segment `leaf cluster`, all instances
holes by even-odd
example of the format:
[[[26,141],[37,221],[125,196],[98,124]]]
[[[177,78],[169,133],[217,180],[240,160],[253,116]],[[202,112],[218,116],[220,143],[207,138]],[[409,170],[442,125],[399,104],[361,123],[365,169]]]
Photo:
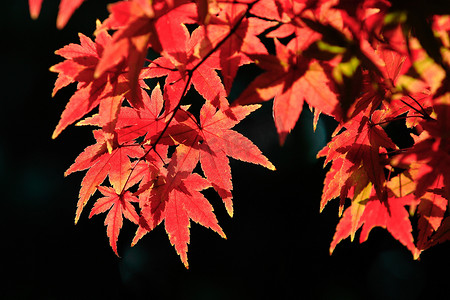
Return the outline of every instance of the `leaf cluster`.
[[[229,215],[233,216],[231,172],[228,157],[276,169],[251,141],[232,128],[264,102],[273,100],[273,115],[281,146],[295,125],[305,104],[314,112],[314,129],[321,114],[333,117],[339,124],[330,142],[317,154],[329,168],[325,178],[320,207],[321,211],[329,201],[338,198],[340,220],[330,248],[331,253],[340,241],[348,237],[353,239],[360,228],[360,242],[366,241],[372,228],[382,227],[409,249],[416,259],[423,251],[449,238],[450,156],[450,17],[433,8],[422,10],[422,1],[409,2],[380,0],[349,1],[337,0],[306,1],[300,0],[133,0],[117,2],[108,6],[109,17],[102,22],[98,21],[94,40],[80,33],[78,44],[70,44],[55,52],[65,60],[49,69],[58,74],[53,94],[69,84],[77,83],[77,90],[70,99],[53,134],[54,139],[71,124],[92,126],[96,144],[86,147],[66,173],[87,170],[81,185],[75,220],[77,222],[85,205],[97,190],[103,195],[92,207],[90,216],[108,211],[105,222],[111,246],[117,255],[117,241],[124,217],[138,225],[132,245],[162,222],[170,239],[186,268],[190,220],[216,231],[225,238],[210,204],[201,191],[211,187],[221,197]],[[247,64],[256,64],[262,71],[232,103],[228,99],[239,68]],[[389,124],[401,121],[405,124],[405,135],[411,135],[413,142],[406,147],[397,145],[385,129]],[[72,13],[84,1],[63,1],[58,16],[58,27],[63,27]],[[193,89],[203,98],[199,112],[192,111],[187,92]],[[37,18],[41,2],[30,0],[30,14]],[[156,78],[160,83],[148,87],[148,80]],[[273,42],[274,50],[269,52],[267,40]]]

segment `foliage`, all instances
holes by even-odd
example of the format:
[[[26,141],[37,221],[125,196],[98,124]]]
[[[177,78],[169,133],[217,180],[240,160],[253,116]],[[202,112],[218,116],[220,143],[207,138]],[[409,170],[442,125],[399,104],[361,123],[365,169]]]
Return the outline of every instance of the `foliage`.
[[[330,254],[339,242],[350,236],[352,241],[361,227],[360,242],[365,241],[373,227],[382,227],[409,249],[416,259],[427,249],[450,238],[450,223],[447,211],[450,189],[450,12],[444,2],[368,0],[196,0],[117,1],[108,6],[109,17],[102,22],[98,21],[94,40],[80,33],[78,44],[70,44],[55,52],[65,60],[50,69],[58,74],[53,93],[72,83],[77,83],[77,90],[70,99],[53,134],[54,139],[70,124],[94,126],[95,144],[87,147],[65,174],[87,169],[81,186],[75,220],[77,222],[84,207],[97,190],[103,195],[93,205],[90,216],[108,211],[105,221],[110,244],[116,254],[118,237],[124,217],[138,225],[132,245],[163,221],[170,241],[186,266],[191,220],[215,231],[225,237],[210,204],[201,191],[212,187],[222,199],[229,215],[233,216],[231,171],[228,157],[260,165],[272,170],[276,169],[252,142],[232,128],[266,101],[273,99],[273,114],[281,146],[295,125],[306,102],[314,114],[314,127],[321,113],[333,117],[339,124],[331,140],[318,154],[329,168],[325,178],[320,210],[332,199],[338,198],[340,220],[330,248]],[[263,71],[231,104],[228,99],[239,67],[254,63]],[[397,145],[385,130],[390,123],[404,121],[404,135],[412,136],[410,145]],[[61,1],[57,25],[61,29],[75,10],[83,1]],[[185,94],[193,87],[204,100],[199,112],[192,111]],[[38,17],[42,0],[29,0],[31,17]],[[159,78],[160,84],[147,86],[150,78]]]

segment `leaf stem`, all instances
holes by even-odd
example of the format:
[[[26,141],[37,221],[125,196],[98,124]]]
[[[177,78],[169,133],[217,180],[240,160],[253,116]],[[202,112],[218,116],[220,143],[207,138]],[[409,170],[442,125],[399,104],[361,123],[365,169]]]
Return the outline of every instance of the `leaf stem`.
[[[407,96],[415,102],[420,108],[421,112],[418,113],[421,113],[424,117],[424,119],[429,119],[427,120],[433,119],[425,110],[421,104],[413,97],[411,95],[407,94]]]
[[[425,118],[421,113],[420,115],[404,116],[398,116],[391,119],[388,119],[377,123],[373,123],[371,124],[372,126],[381,125],[389,123],[393,121],[402,120],[410,118]]]

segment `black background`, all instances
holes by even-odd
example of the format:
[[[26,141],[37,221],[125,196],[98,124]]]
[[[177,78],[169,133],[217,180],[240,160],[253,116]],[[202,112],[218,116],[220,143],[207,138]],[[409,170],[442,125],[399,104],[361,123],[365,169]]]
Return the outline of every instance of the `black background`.
[[[186,270],[169,242],[162,226],[147,235],[134,247],[129,247],[136,227],[128,222],[124,226],[119,239],[119,259],[110,249],[103,222],[104,215],[89,219],[85,210],[78,224],[73,223],[78,192],[84,172],[63,178],[63,173],[81,151],[93,141],[89,128],[69,127],[55,141],[50,138],[74,86],[66,88],[52,100],[51,93],[56,76],[47,69],[60,60],[53,52],[71,42],[78,43],[77,31],[90,36],[93,31],[96,18],[106,18],[106,1],[86,1],[61,32],[55,29],[57,2],[46,0],[38,21],[30,20],[26,1],[9,1],[2,13],[2,53],[0,162],[1,202],[1,270],[3,275],[0,299],[429,299],[447,294],[449,262],[449,244],[440,245],[424,253],[420,261],[414,261],[411,254],[384,230],[374,229],[366,243],[342,241],[330,257],[328,249],[338,221],[336,201],[330,203],[320,215],[319,204],[324,172],[320,161],[315,160],[315,153],[325,144],[333,129],[333,121],[323,118],[316,133],[312,133],[311,113],[305,108],[300,121],[283,147],[279,147],[271,113],[271,103],[267,103],[258,111],[238,125],[237,130],[250,138],[277,167],[275,172],[256,166],[232,160],[235,212],[233,219],[228,216],[219,198],[212,192],[207,193],[228,239],[224,240],[219,235],[196,224],[191,224],[191,241],[188,254],[190,269]],[[245,72],[239,79],[243,85],[249,80]]]

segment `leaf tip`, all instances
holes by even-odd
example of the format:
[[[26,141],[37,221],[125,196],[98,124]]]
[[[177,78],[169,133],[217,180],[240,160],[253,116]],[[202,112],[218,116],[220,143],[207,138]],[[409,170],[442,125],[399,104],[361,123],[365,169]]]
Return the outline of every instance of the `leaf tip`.
[[[286,140],[288,133],[289,132],[278,132],[279,136],[279,142],[280,146],[283,146]]]
[[[179,253],[181,260],[186,269],[189,269],[189,264],[187,258],[187,254],[185,251],[183,254]]]
[[[134,247],[137,243],[139,239],[136,239],[136,237],[134,237],[131,243],[131,247]]]
[[[36,20],[39,17],[41,8],[41,4],[36,1],[29,1],[29,10],[30,16],[32,20]]]
[[[234,210],[231,202],[229,203],[225,202],[225,207],[228,214],[232,219],[234,212]]]
[[[115,255],[119,258],[121,258],[119,254],[118,253],[117,249],[117,245],[111,244],[110,245]]]
[[[39,16],[39,13],[37,13],[33,11],[34,12],[30,12],[30,16],[32,20],[37,20]]]
[[[58,15],[56,23],[56,27],[58,30],[62,30],[65,26],[67,23],[68,19],[64,18],[63,19],[60,15],[59,17]]]
[[[98,66],[95,70],[93,75],[94,79],[96,79],[100,78],[103,72],[102,70],[99,70]]]
[[[222,238],[226,240],[227,240],[227,236],[226,235],[223,231],[224,230],[219,230],[221,231],[217,231]]]
[[[107,146],[108,155],[109,154],[111,154],[113,150],[113,148],[112,141],[108,139],[106,144]]]
[[[329,250],[329,255],[331,256],[333,253],[335,248],[334,247],[330,247]]]
[[[50,138],[55,139],[56,139],[58,135],[59,135],[61,131],[57,129],[54,129],[56,130],[52,133],[52,137]]]
[[[418,250],[420,249],[415,248],[413,252],[413,259],[416,260],[420,260],[420,253],[421,255],[422,250]]]
[[[265,163],[261,163],[261,165],[272,171],[276,171],[276,168],[266,157],[265,161],[266,159]]]
[[[114,249],[114,252],[119,259],[120,257],[120,256],[117,251],[117,249]]]

